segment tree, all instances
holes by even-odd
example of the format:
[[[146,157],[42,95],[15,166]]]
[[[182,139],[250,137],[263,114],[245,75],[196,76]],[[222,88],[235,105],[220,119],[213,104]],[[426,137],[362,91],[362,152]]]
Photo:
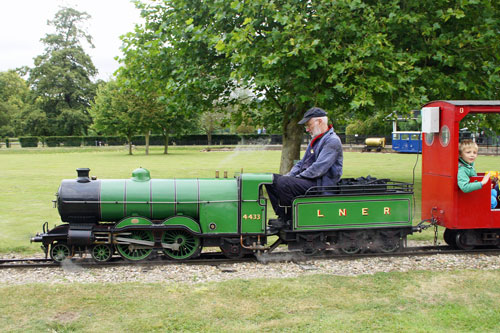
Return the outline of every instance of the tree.
[[[55,28],[55,33],[48,34],[40,40],[45,44],[45,52],[34,59],[35,67],[30,69],[28,81],[32,89],[37,107],[35,108],[36,112],[41,112],[45,114],[49,126],[43,130],[46,135],[80,135],[86,133],[91,121],[87,110],[95,95],[96,85],[90,80],[98,73],[90,57],[86,54],[81,43],[82,38],[93,48],[92,37],[83,30],[82,24],[91,17],[86,13],[70,8],[63,8],[56,13],[54,20],[47,23]]]
[[[25,108],[27,107],[26,102],[29,95],[29,89],[26,81],[19,76],[15,71],[10,70],[5,72],[0,72],[0,137],[7,136],[12,136],[16,134],[16,122]]]
[[[135,112],[140,106],[140,101],[131,89],[123,88],[115,81],[111,81],[101,84],[98,88],[97,95],[89,110],[94,122],[92,126],[98,133],[102,133],[110,135],[124,135],[127,139],[129,150],[129,154],[132,155],[132,137],[141,132],[140,117],[140,112]]]
[[[207,100],[199,104],[192,101],[203,99],[204,93],[199,89],[182,89],[186,93],[178,94],[179,85],[173,77],[172,72],[183,72],[172,60],[177,58],[169,52],[175,51],[171,48],[162,46],[155,34],[153,28],[147,29],[137,25],[135,31],[122,36],[124,57],[119,60],[123,64],[118,71],[118,78],[121,84],[133,90],[135,94],[141,97],[149,105],[143,111],[143,130],[146,134],[150,131],[158,131],[165,137],[164,154],[168,153],[169,136],[174,135],[179,135],[193,129],[198,124],[197,119],[204,110],[209,110]]]
[[[208,145],[212,145],[212,135],[215,130],[223,128],[221,127],[226,117],[225,113],[219,112],[211,112],[207,111],[202,114],[200,118],[200,128],[207,134]]]
[[[280,173],[288,172],[294,159],[299,158],[303,128],[297,124],[306,109],[316,105],[325,108],[333,121],[354,117],[366,118],[376,112],[387,114],[395,110],[410,110],[431,99],[489,99],[498,96],[499,73],[500,23],[499,3],[491,0],[451,1],[440,0],[404,1],[343,0],[283,1],[254,0],[228,1],[169,0],[159,3],[138,3],[146,20],[144,29],[135,33],[154,36],[155,43],[134,44],[138,63],[142,57],[159,66],[151,77],[170,84],[170,93],[202,109],[227,96],[235,85],[251,89],[261,108],[266,110],[264,120],[280,121],[283,135],[283,145]]]

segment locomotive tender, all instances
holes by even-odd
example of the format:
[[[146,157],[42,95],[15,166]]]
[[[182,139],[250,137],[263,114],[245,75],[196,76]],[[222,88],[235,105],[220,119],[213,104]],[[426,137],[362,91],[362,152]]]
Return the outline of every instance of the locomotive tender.
[[[306,195],[296,198],[293,204],[293,223],[279,230],[270,231],[267,216],[267,201],[263,194],[264,183],[272,183],[272,174],[242,174],[235,178],[189,179],[151,179],[148,169],[139,168],[133,171],[131,179],[97,179],[89,177],[89,168],[77,169],[78,177],[72,180],[63,180],[58,191],[56,203],[62,221],[66,223],[49,230],[44,224],[44,232],[32,238],[33,242],[42,242],[42,248],[56,261],[61,261],[78,253],[90,252],[95,261],[101,262],[109,260],[115,252],[128,261],[144,260],[161,250],[170,259],[188,259],[198,256],[203,247],[219,247],[227,257],[235,257],[258,251],[271,251],[281,244],[288,244],[289,249],[302,251],[307,254],[326,249],[339,249],[347,253],[355,253],[365,248],[387,251],[395,251],[401,247],[406,236],[412,232],[412,218],[413,191],[411,184],[391,182],[379,184],[349,185],[325,188],[312,188]],[[270,247],[266,244],[269,235],[277,235],[277,239]]]

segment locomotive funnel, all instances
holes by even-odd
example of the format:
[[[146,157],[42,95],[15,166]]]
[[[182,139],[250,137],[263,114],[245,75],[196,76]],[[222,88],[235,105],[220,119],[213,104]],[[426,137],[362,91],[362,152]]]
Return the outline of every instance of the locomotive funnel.
[[[81,183],[85,183],[90,182],[89,173],[90,169],[88,168],[78,168],[77,170],[76,168],[77,174],[77,182]]]

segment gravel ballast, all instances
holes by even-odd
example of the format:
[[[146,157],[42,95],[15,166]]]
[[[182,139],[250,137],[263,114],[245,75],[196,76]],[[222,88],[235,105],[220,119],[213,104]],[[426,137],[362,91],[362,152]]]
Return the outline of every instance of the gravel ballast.
[[[321,274],[341,276],[355,276],[385,272],[404,272],[417,270],[440,271],[468,269],[491,270],[500,269],[500,255],[472,254],[446,254],[444,255],[391,257],[371,257],[348,260],[311,260],[297,263],[291,262],[271,262],[263,263],[259,262],[212,265],[194,265],[178,264],[151,266],[87,267],[82,267],[73,262],[64,263],[59,267],[20,269],[0,269],[0,278],[3,285],[17,285],[35,283],[63,284],[70,283],[114,283],[129,282],[152,283],[183,283],[192,284],[224,281],[232,279],[283,278],[297,277],[314,274]]]

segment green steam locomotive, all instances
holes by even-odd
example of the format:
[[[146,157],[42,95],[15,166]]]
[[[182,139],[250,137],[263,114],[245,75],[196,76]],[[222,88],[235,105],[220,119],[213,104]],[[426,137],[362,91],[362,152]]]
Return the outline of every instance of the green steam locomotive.
[[[313,187],[304,195],[296,198],[291,208],[293,217],[289,224],[278,225],[267,217],[267,201],[264,195],[264,185],[272,183],[273,174],[253,174],[243,173],[234,178],[188,179],[152,179],[148,170],[141,168],[134,170],[130,179],[98,179],[89,176],[89,168],[80,168],[76,179],[62,181],[55,202],[63,223],[49,230],[47,222],[43,226],[43,231],[32,238],[31,242],[41,242],[43,251],[58,263],[77,254],[89,253],[96,262],[108,262],[116,252],[127,261],[140,261],[162,252],[169,259],[182,260],[198,257],[204,247],[218,247],[226,257],[239,257],[249,253],[271,252],[282,244],[286,244],[289,250],[312,254],[319,251],[331,249],[349,253],[355,253],[365,250],[389,252],[403,248],[407,235],[412,233],[413,191],[412,184],[389,181],[359,184],[355,182],[333,187]],[[268,245],[268,238],[274,241]]]

